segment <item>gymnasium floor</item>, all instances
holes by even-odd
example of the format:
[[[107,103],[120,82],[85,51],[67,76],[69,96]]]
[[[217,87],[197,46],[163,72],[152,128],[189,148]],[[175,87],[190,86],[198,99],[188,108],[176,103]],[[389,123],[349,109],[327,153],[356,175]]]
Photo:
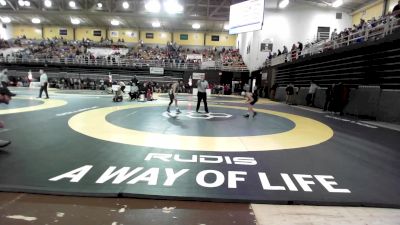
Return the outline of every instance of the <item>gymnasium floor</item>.
[[[210,113],[195,113],[195,97],[181,94],[180,108],[183,114],[165,113],[168,100],[166,95],[156,96],[157,100],[150,102],[131,102],[113,103],[110,96],[95,92],[81,91],[51,91],[49,100],[36,100],[38,90],[13,89],[18,95],[10,104],[0,106],[0,116],[7,126],[1,132],[1,139],[12,140],[12,144],[0,151],[0,190],[6,192],[18,192],[61,195],[107,197],[131,197],[149,199],[182,200],[221,202],[242,202],[245,208],[237,209],[249,215],[247,203],[295,204],[342,206],[362,206],[400,208],[400,154],[398,143],[400,136],[398,131],[375,126],[349,118],[343,118],[316,110],[288,106],[263,99],[256,105],[258,114],[254,119],[241,116],[247,111],[241,97],[213,96],[209,98]],[[254,217],[240,217],[254,222]]]

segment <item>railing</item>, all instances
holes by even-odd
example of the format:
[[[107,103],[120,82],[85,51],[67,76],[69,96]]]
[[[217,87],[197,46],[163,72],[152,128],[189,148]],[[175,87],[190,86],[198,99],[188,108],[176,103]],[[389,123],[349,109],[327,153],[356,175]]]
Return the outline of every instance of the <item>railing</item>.
[[[91,66],[114,67],[137,68],[161,67],[170,69],[193,70],[205,69],[216,70],[231,71],[240,72],[244,72],[248,71],[247,66],[224,66],[221,62],[217,61],[214,66],[205,66],[200,63],[167,62],[160,60],[150,60],[128,59],[111,60],[103,59],[73,58],[75,59],[67,58],[19,58],[12,56],[7,57],[0,57],[0,63],[12,63],[19,64],[23,63],[40,64],[51,64],[74,65],[87,65]]]
[[[396,29],[400,28],[400,19],[392,16],[388,16],[374,22],[377,25],[373,27],[364,27],[360,30],[351,33],[345,36],[339,37],[332,40],[327,40],[321,41],[303,49],[301,52],[299,50],[295,50],[286,54],[278,56],[269,60],[264,64],[267,66],[273,66],[287,62],[295,61],[297,59],[339,48],[350,45],[356,43],[364,42],[370,40],[374,40],[382,38],[392,33]]]

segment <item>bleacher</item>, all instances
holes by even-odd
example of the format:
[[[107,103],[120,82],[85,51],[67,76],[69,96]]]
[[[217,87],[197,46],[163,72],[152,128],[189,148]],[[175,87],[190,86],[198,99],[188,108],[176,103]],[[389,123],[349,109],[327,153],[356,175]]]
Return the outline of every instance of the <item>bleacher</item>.
[[[268,68],[269,73],[274,74],[276,83],[279,86],[276,92],[275,100],[284,101],[286,97],[285,88],[289,83],[293,83],[296,88],[295,100],[295,104],[302,105],[306,105],[306,97],[311,80],[320,86],[316,91],[314,104],[318,108],[323,108],[325,101],[326,92],[326,87],[333,84],[342,83],[350,90],[348,99],[348,103],[344,109],[344,113],[362,118],[390,122],[400,122],[400,107],[397,107],[400,103],[400,31],[376,41],[360,43],[356,45],[352,45],[300,59],[289,63],[281,64]]]
[[[296,61],[278,65],[270,68],[275,75],[275,82],[281,86],[285,86],[291,82],[296,86],[304,87],[309,86],[309,81],[314,80],[318,85],[325,86],[340,82],[347,84],[354,87],[361,85],[372,85],[379,86],[386,89],[396,89],[400,88],[400,44],[400,31],[393,34],[373,42],[366,42],[341,48],[315,55],[299,59]]]
[[[113,45],[103,46],[84,42],[68,43],[59,39],[44,40],[39,42],[35,41],[25,43],[26,39],[22,39],[15,42],[16,46],[0,49],[0,63],[6,64],[24,64],[53,65],[57,66],[64,65],[72,65],[117,68],[121,67],[134,68],[141,68],[158,67],[182,70],[191,70],[204,69],[228,71],[238,71],[240,72],[249,71],[239,55],[230,58],[230,62],[228,63],[220,59],[216,50],[206,48],[193,50],[182,46],[178,47],[171,44],[163,47],[155,46],[137,46],[130,48],[126,46]],[[196,54],[196,57],[190,57]]]

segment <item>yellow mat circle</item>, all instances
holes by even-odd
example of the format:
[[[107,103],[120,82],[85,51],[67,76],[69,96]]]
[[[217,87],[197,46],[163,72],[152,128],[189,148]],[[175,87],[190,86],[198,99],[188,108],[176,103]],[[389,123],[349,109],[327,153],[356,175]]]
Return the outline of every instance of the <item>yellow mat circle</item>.
[[[107,107],[83,112],[76,115],[71,118],[68,123],[72,129],[82,134],[98,139],[112,142],[139,146],[180,150],[207,151],[231,152],[280,150],[300,148],[319,144],[328,140],[333,136],[333,130],[325,124],[309,118],[286,113],[262,109],[255,110],[260,113],[270,114],[282,117],[290,120],[296,125],[293,129],[281,133],[264,135],[232,137],[220,137],[188,136],[154,133],[129,129],[117,126],[107,121],[106,116],[111,113],[122,110],[136,108],[161,106],[159,105],[140,105],[128,105],[116,107]],[[215,107],[231,109],[248,110],[244,107],[232,106],[211,105]]]
[[[18,96],[20,97],[13,97],[13,99],[20,99],[35,100],[43,102],[43,104],[32,106],[23,107],[17,108],[0,110],[0,115],[8,114],[21,113],[25,112],[34,111],[52,108],[59,107],[67,104],[67,102],[63,100],[53,99],[43,99],[31,97]],[[10,102],[11,106],[12,104],[12,99]]]

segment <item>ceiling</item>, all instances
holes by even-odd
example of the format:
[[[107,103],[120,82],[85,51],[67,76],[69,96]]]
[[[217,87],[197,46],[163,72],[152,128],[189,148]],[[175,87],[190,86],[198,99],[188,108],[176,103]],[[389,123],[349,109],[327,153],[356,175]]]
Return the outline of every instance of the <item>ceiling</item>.
[[[79,18],[81,22],[80,26],[88,26],[109,27],[111,19],[118,19],[121,23],[118,27],[135,28],[152,28],[151,23],[158,20],[161,24],[161,28],[157,28],[171,31],[178,30],[191,30],[193,22],[201,24],[200,30],[215,31],[224,31],[224,25],[228,23],[229,17],[229,6],[243,0],[178,0],[184,7],[184,14],[171,15],[161,12],[157,15],[147,12],[144,8],[146,0],[75,0],[76,4],[76,9],[70,8],[68,4],[69,0],[52,0],[52,8],[45,8],[43,0],[30,0],[31,3],[29,7],[20,7],[17,0],[4,0],[7,2],[6,6],[0,6],[0,16],[9,16],[14,24],[31,24],[31,19],[37,17],[41,19],[42,24],[55,25],[66,25],[71,26],[70,18]],[[340,8],[347,11],[352,11],[357,9],[368,2],[368,0],[344,0],[344,5]],[[316,5],[322,7],[328,6],[328,2],[333,2],[333,0],[290,0],[302,3]],[[276,8],[279,0],[266,0],[266,8]],[[121,6],[124,1],[128,2],[130,6],[127,10]],[[99,1],[104,5],[101,9],[97,8]]]

